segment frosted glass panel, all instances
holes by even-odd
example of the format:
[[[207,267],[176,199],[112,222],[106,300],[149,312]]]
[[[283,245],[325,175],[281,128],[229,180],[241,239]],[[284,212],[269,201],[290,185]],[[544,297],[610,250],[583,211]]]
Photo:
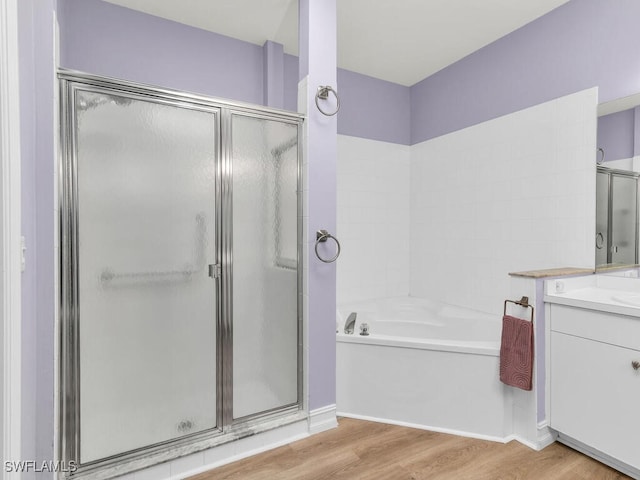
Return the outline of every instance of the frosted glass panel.
[[[636,235],[637,201],[636,197],[637,189],[637,179],[631,177],[612,175],[612,190],[613,190],[611,211],[612,219],[611,263],[618,264],[636,264]]]
[[[609,190],[609,174],[598,172],[596,179],[596,236],[595,240],[596,250],[596,266],[605,265],[608,263],[608,258],[609,246],[608,242],[609,234],[608,230]]]
[[[235,419],[296,403],[298,390],[297,254],[297,152],[298,130],[296,125],[270,120],[234,115],[232,119],[233,225],[233,418]]]
[[[215,114],[122,97],[79,91],[76,98],[77,172],[79,222],[80,440],[81,463],[88,462],[216,427],[216,314],[215,281],[208,276],[207,264],[215,263]]]

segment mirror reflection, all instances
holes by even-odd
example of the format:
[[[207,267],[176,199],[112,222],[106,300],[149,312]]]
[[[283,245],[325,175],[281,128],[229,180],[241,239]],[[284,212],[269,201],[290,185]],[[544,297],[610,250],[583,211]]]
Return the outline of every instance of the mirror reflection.
[[[638,198],[640,171],[640,105],[633,99],[627,99],[627,103],[618,101],[616,105],[603,104],[599,110],[598,127],[598,140],[596,190],[596,223],[595,244],[596,268],[638,264],[640,240]]]

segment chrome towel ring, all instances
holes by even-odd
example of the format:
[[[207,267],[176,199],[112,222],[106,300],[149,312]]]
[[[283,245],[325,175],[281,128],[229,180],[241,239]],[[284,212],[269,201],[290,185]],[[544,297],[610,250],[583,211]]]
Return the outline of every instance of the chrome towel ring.
[[[599,231],[596,235],[596,248],[598,249],[602,249],[604,245],[604,237],[602,233],[600,232]]]
[[[315,102],[317,107],[320,112],[326,116],[333,116],[339,111],[340,107],[340,101],[336,91],[330,86],[319,86],[315,98]],[[332,92],[336,99],[336,108],[334,112],[330,113],[324,110],[320,107],[319,100],[327,100],[329,96],[329,92]]]
[[[319,230],[316,232],[315,253],[319,260],[325,263],[332,263],[336,261],[339,256],[341,252],[341,247],[339,242],[337,238],[332,235],[326,230]],[[337,250],[335,256],[329,259],[326,259],[321,256],[318,251],[318,247],[320,243],[325,243],[329,239],[333,239],[336,244]]]

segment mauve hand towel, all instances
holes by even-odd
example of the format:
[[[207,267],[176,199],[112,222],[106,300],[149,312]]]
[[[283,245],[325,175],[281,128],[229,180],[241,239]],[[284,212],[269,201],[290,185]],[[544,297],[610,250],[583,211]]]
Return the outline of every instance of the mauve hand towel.
[[[500,380],[505,384],[527,390],[532,390],[532,381],[534,346],[533,323],[529,321],[513,317],[505,314],[503,318],[501,346],[500,351]]]

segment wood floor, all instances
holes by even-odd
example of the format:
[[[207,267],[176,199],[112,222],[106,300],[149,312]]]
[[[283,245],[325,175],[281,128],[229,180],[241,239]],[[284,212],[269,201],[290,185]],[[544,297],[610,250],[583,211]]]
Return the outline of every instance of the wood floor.
[[[557,442],[538,453],[515,441],[505,444],[473,439],[409,428],[345,418],[340,418],[339,427],[258,455],[198,475],[188,480],[426,480],[453,479],[457,480],[538,479],[549,480],[624,479],[628,477]]]

